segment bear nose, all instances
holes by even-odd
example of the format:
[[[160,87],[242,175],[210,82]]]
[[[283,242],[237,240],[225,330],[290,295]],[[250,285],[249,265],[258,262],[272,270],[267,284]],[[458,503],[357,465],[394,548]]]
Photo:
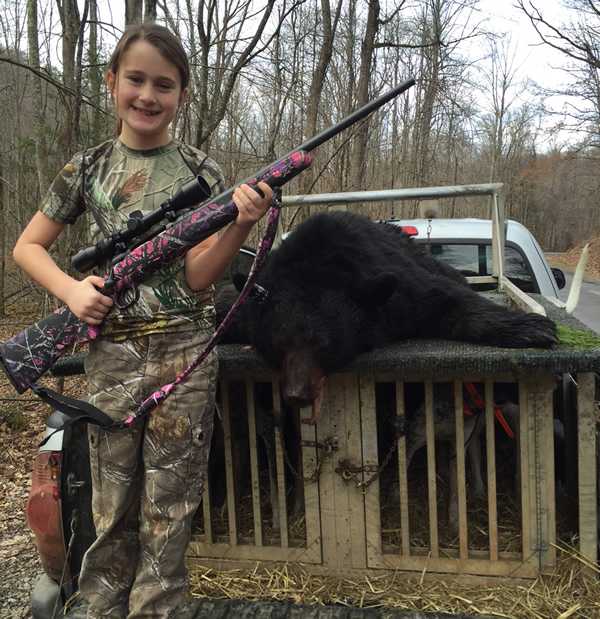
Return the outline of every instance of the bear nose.
[[[312,405],[319,395],[322,372],[311,350],[306,345],[287,351],[282,364],[282,388],[283,396],[287,403],[296,407],[304,407]]]
[[[298,396],[286,394],[284,396],[287,404],[293,408],[302,408],[310,406],[313,402],[312,398],[305,396]]]
[[[287,380],[284,385],[283,394],[285,401],[290,405],[296,407],[303,407],[312,404],[314,397],[313,391],[310,384],[302,382],[298,382]]]

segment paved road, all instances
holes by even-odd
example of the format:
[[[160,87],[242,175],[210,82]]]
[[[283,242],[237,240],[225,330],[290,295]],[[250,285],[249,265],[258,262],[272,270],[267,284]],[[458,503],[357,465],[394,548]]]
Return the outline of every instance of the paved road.
[[[579,320],[600,334],[600,282],[589,282],[584,281],[579,302],[574,314]],[[567,283],[564,289],[560,291],[560,296],[561,300],[566,301],[572,278],[572,274],[565,271],[565,275]]]

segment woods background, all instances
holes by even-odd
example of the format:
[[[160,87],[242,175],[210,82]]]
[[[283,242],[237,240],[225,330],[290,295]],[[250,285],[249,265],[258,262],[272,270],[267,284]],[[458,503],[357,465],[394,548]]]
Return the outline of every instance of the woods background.
[[[51,180],[73,153],[112,136],[115,121],[103,78],[108,58],[126,23],[154,20],[167,25],[181,37],[189,54],[193,74],[190,95],[176,122],[176,136],[206,151],[221,164],[229,185],[239,181],[389,88],[414,75],[418,85],[362,123],[319,149],[313,167],[286,187],[289,194],[490,182],[506,184],[506,214],[530,227],[546,251],[561,251],[600,232],[598,149],[600,145],[600,1],[564,0],[566,20],[557,22],[544,16],[549,3],[516,0],[522,17],[536,31],[540,44],[560,50],[564,59],[553,91],[543,90],[531,80],[522,81],[515,54],[516,42],[488,21],[478,0],[147,0],[106,1],[89,0],[0,0],[0,257],[0,308],[26,295],[44,296],[13,267],[10,256],[15,240],[37,208]],[[86,242],[80,223],[61,237],[54,256],[67,269],[69,256]],[[482,199],[442,202],[443,215],[487,216],[487,203]],[[379,217],[416,217],[417,204],[388,203],[360,208]],[[561,115],[549,111],[544,104],[550,95],[564,97]],[[286,208],[283,219],[284,231],[305,215]]]

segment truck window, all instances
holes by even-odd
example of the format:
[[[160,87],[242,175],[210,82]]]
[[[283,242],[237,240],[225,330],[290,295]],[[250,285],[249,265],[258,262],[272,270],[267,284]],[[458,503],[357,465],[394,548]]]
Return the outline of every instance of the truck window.
[[[483,244],[459,244],[431,243],[431,254],[437,259],[457,269],[465,276],[481,276],[490,275],[492,271],[492,252],[491,245]],[[515,285],[525,292],[540,292],[529,266],[521,253],[515,248],[511,246],[505,246],[505,274]]]

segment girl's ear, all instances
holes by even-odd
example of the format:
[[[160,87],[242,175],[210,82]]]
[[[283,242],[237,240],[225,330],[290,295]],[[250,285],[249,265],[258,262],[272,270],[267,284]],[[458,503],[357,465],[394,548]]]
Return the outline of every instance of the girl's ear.
[[[179,99],[178,107],[179,106],[180,107],[183,103],[187,101],[188,96],[189,92],[187,88],[183,89],[182,90]]]
[[[111,96],[114,96],[114,90],[116,83],[116,76],[114,72],[110,70],[108,70],[105,78],[108,89],[110,92]]]

